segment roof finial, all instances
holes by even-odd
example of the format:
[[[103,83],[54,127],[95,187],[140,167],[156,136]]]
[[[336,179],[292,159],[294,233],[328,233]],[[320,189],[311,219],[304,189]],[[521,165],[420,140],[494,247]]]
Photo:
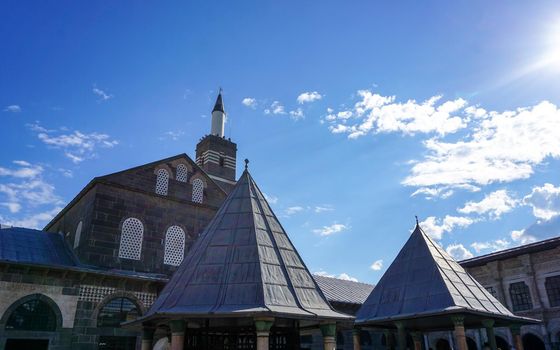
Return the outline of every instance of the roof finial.
[[[249,160],[247,159],[244,160],[245,164],[245,170],[249,170],[248,169]]]
[[[221,86],[219,88],[219,94],[222,94],[223,90]]]
[[[419,216],[415,215],[416,223],[416,225],[419,225],[418,217]]]

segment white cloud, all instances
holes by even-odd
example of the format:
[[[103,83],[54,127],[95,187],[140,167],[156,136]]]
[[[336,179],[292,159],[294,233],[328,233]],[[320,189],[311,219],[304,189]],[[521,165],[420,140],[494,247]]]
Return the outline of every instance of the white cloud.
[[[475,242],[470,245],[475,251],[477,253],[479,253],[486,250],[497,251],[502,250],[508,248],[511,244],[508,240],[504,239],[496,239],[498,240],[483,242]]]
[[[64,155],[76,163],[82,162],[86,159],[96,157],[96,148],[112,148],[119,143],[106,134],[94,132],[89,134],[81,132],[77,130],[68,132],[67,128],[62,128],[58,130],[53,130],[47,129],[36,123],[27,125],[32,130],[38,132],[37,137],[45,144],[51,147],[63,150]]]
[[[43,179],[43,167],[38,165],[34,165],[26,161],[19,160],[12,162],[18,167],[14,168],[0,167],[0,206],[6,208],[9,213],[8,216],[3,216],[0,210],[0,222],[3,224],[36,228],[42,223],[52,217],[53,206],[60,210],[59,206],[63,203],[61,199],[55,192],[54,186]],[[40,210],[39,214],[34,211]]]
[[[319,270],[321,271],[314,272],[313,274],[325,277],[336,278],[349,281],[358,282],[358,279],[353,277],[352,277],[346,273],[342,273],[337,276],[333,274],[330,274],[323,270]]]
[[[404,179],[403,184],[416,187],[473,185],[482,186],[497,182],[508,182],[531,177],[534,166],[540,164],[548,157],[560,158],[560,111],[554,104],[544,101],[534,106],[518,109],[514,111],[496,112],[488,112],[487,117],[477,119],[471,127],[472,132],[464,138],[454,142],[446,142],[434,137],[426,141],[424,145],[428,152],[424,159],[415,163],[409,176]]]
[[[474,255],[466,248],[461,244],[451,244],[447,246],[446,251],[453,259],[458,260],[462,260],[472,258]]]
[[[114,97],[113,95],[109,94],[102,90],[98,88],[94,85],[92,89],[92,92],[99,97],[98,103],[99,102],[106,101]]]
[[[403,103],[395,102],[395,96],[383,96],[367,90],[360,90],[357,94],[361,100],[357,102],[352,110],[345,110],[335,114],[329,114],[325,119],[331,123],[329,130],[333,133],[347,133],[349,138],[357,138],[368,134],[397,132],[409,135],[420,133],[435,133],[441,136],[455,132],[467,126],[467,118],[459,115],[462,108],[466,106],[466,100],[458,99],[441,102],[442,96],[435,96],[423,102],[419,103],[414,100],[409,100]]]
[[[278,101],[273,101],[270,107],[270,108],[265,109],[264,112],[266,114],[270,114],[281,115],[286,114],[284,106]]]
[[[302,109],[300,108],[295,109],[297,110],[293,110],[289,112],[290,116],[293,120],[297,120],[302,119],[305,117]]]
[[[285,215],[290,216],[300,212],[304,210],[306,208],[299,206],[293,206],[285,209]]]
[[[255,98],[247,97],[242,100],[242,104],[248,107],[255,109],[257,105],[257,101]]]
[[[297,98],[297,102],[300,104],[308,103],[316,101],[322,99],[323,96],[319,93],[316,91],[312,91],[314,92],[305,92],[300,94]]]
[[[531,243],[537,241],[537,238],[529,234],[524,230],[515,230],[511,232],[511,238],[513,241],[522,245]]]
[[[45,225],[57,214],[64,208],[60,207],[56,207],[50,210],[29,215],[19,219],[6,219],[0,216],[0,220],[3,225],[18,227],[22,227],[36,229],[41,229]]]
[[[314,212],[316,213],[320,213],[325,212],[332,211],[335,209],[331,206],[328,205],[324,206],[315,206],[314,208]]]
[[[533,215],[540,219],[548,220],[560,214],[560,187],[555,187],[553,184],[547,183],[540,187],[534,187],[529,195],[525,196],[523,199],[523,203],[532,207]]]
[[[424,221],[420,222],[420,227],[431,237],[439,241],[443,236],[444,233],[449,232],[456,228],[463,228],[467,227],[477,221],[467,217],[460,217],[447,215],[442,219],[431,216],[426,218]]]
[[[3,111],[6,112],[17,113],[21,112],[22,109],[21,108],[19,105],[8,105],[10,106],[6,106]]]
[[[180,139],[185,133],[184,131],[180,130],[171,130],[163,133],[162,136],[159,137],[160,140],[169,140],[176,141]]]
[[[263,193],[264,196],[266,200],[269,204],[276,204],[278,201],[278,197],[272,195],[268,195],[265,193]]]
[[[511,197],[506,190],[498,190],[485,196],[481,201],[477,202],[470,201],[465,204],[463,208],[459,208],[458,212],[465,214],[477,213],[478,214],[484,214],[488,213],[491,218],[496,219],[500,218],[502,214],[509,212],[519,204],[519,200]]]
[[[377,271],[381,270],[383,266],[383,260],[381,259],[379,259],[375,261],[370,267],[372,270]]]
[[[327,226],[323,226],[323,227],[318,229],[314,229],[313,232],[321,236],[328,236],[348,230],[349,228],[348,226],[343,224],[334,223],[332,224]]]

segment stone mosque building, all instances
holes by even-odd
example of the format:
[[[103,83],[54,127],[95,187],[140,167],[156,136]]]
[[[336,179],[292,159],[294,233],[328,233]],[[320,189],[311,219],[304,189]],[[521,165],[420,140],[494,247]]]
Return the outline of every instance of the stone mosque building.
[[[315,275],[311,275],[247,169],[237,178],[237,144],[224,137],[225,110],[221,92],[213,108],[211,131],[197,143],[195,160],[182,154],[93,179],[41,230],[0,226],[0,349],[113,349],[117,350],[180,349],[311,349],[345,350],[404,349],[483,349],[485,345],[499,349],[560,350],[560,237],[477,257],[457,263],[433,246],[426,251],[443,256],[431,259],[452,265],[457,274],[473,276],[483,298],[497,307],[502,316],[513,321],[537,319],[540,323],[528,322],[522,327],[496,327],[494,337],[487,336],[495,329],[469,328],[458,334],[458,328],[431,329],[420,336],[375,323],[375,318],[361,317],[368,322],[354,322],[353,316],[367,314],[376,292],[372,285]],[[377,294],[387,289],[391,304],[397,301],[391,282],[391,273],[398,275],[400,257],[394,263],[391,272],[381,279]],[[463,288],[462,283],[448,276],[441,288]],[[418,238],[417,242],[430,245],[428,238]],[[441,265],[432,265],[433,271],[442,271]]]

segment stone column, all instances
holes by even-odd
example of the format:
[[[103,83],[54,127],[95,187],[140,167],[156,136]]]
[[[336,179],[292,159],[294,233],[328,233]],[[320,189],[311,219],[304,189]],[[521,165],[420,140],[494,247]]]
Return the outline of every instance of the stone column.
[[[464,316],[456,315],[458,316],[452,316],[451,318],[454,325],[454,330],[455,340],[458,350],[468,350],[466,339],[464,324]]]
[[[141,350],[151,350],[152,348],[153,336],[156,328],[148,326],[144,326],[142,330],[142,335]]]
[[[385,330],[384,333],[386,341],[386,348],[392,350],[394,347],[394,345],[392,333],[390,330]]]
[[[405,324],[402,322],[395,322],[395,326],[397,327],[397,340],[398,350],[406,350],[406,333]]]
[[[517,324],[515,324],[510,326],[510,329],[515,347],[516,350],[524,350],[523,344],[521,336],[521,326]]]
[[[171,329],[171,341],[170,350],[183,350],[184,344],[184,340],[186,324],[185,320],[171,320],[169,324]]]
[[[274,320],[273,318],[257,318],[254,320],[257,338],[257,345],[256,350],[269,350],[269,338],[270,330],[273,324]]]
[[[414,350],[422,350],[422,341],[423,337],[421,332],[417,332],[416,330],[416,332],[412,332],[411,334],[414,344]]]
[[[358,329],[354,328],[352,332],[353,338],[353,350],[361,350],[360,335],[360,329]]]
[[[336,350],[336,323],[329,323],[327,324],[322,324],[321,323],[320,328],[323,338],[324,350]]]
[[[495,322],[493,321],[495,320],[487,319],[482,321],[482,323],[486,330],[487,339],[490,346],[491,350],[497,350],[496,340],[493,327]]]

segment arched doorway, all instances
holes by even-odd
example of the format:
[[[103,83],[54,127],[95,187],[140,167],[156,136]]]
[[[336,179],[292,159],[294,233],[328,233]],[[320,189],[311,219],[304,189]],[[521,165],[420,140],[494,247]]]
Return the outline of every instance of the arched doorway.
[[[6,337],[5,350],[25,349],[28,350],[44,350],[48,349],[50,340],[53,336],[53,332],[61,325],[62,320],[60,311],[54,302],[49,298],[40,294],[33,294],[25,297],[12,304],[5,314],[6,319],[1,320],[6,332]],[[11,338],[10,333],[17,333],[17,337]]]
[[[522,336],[523,347],[526,349],[537,350],[545,350],[545,346],[542,340],[537,336],[531,333],[528,333]]]
[[[501,349],[502,350],[508,350],[510,349],[510,345],[509,344],[505,339],[500,336],[495,336],[497,348]]]
[[[437,340],[436,345],[436,350],[451,350],[451,348],[449,342],[445,339],[440,338],[440,339]]]
[[[478,350],[476,343],[472,338],[468,337],[466,337],[466,341],[468,350]]]
[[[136,302],[126,297],[116,297],[109,300],[103,305],[99,311],[97,319],[97,327],[102,328],[119,328],[122,322],[134,320],[141,315],[140,307],[136,304]],[[111,349],[134,350],[136,347],[136,336],[123,336],[105,335],[99,337],[98,349],[108,350]]]

